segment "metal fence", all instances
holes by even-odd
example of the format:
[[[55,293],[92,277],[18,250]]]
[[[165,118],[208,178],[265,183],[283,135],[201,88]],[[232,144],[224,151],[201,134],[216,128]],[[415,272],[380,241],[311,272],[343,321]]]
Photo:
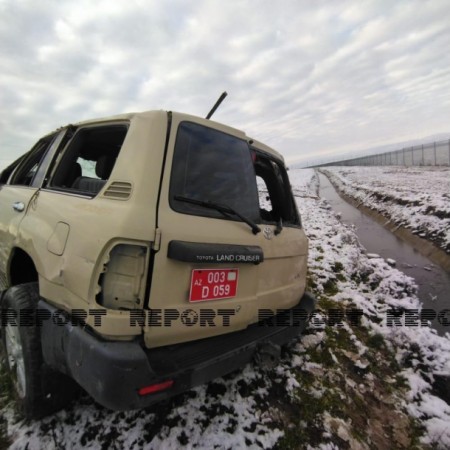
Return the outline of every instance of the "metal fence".
[[[395,165],[412,166],[450,166],[450,140],[429,143],[428,144],[418,145],[384,153],[338,161],[317,165],[320,166],[375,166]]]

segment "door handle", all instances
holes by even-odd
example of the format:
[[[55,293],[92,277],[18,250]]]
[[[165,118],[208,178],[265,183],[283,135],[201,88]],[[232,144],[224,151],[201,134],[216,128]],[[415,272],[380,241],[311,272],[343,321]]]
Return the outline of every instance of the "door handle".
[[[14,202],[12,206],[15,211],[19,212],[23,212],[25,208],[25,204],[22,202]]]

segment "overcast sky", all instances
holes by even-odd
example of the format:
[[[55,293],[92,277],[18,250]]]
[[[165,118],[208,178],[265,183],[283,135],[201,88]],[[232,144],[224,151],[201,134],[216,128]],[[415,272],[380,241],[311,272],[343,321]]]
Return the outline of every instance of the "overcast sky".
[[[289,162],[417,138],[450,130],[450,0],[386,1],[231,1],[208,0],[176,1],[44,1],[0,0],[0,160],[11,160],[25,151],[42,135],[66,123],[125,112],[159,109],[175,110],[205,116],[223,90],[230,94],[213,118],[243,130],[249,135],[278,149]]]

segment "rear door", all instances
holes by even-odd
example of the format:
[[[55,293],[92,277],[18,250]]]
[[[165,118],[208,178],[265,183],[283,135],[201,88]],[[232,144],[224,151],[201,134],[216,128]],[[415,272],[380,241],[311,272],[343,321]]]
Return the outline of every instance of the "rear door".
[[[160,249],[155,255],[149,303],[151,310],[149,323],[145,330],[146,345],[152,347],[199,339],[242,329],[257,321],[262,309],[288,308],[298,303],[304,289],[304,275],[306,268],[306,239],[299,223],[298,216],[286,176],[281,185],[283,165],[281,161],[273,162],[263,150],[251,149],[245,134],[213,122],[191,119],[174,113],[158,211],[158,226],[161,237]],[[270,189],[262,196],[272,198],[274,212],[263,217],[256,177],[258,164]],[[288,220],[284,226],[280,217],[284,215]],[[261,161],[267,159],[270,171]]]

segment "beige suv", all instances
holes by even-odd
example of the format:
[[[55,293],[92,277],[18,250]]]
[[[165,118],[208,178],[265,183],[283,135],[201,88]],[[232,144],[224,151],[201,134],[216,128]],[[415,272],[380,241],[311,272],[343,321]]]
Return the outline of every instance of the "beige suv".
[[[257,354],[264,362],[276,358],[280,346],[301,333],[316,302],[305,291],[307,243],[281,155],[238,130],[212,121],[176,112],[152,111],[98,119],[67,126],[40,139],[34,147],[0,174],[0,246],[1,328],[8,366],[12,374],[19,404],[26,417],[38,417],[58,405],[57,380],[75,380],[98,402],[112,409],[142,408],[243,366]]]

